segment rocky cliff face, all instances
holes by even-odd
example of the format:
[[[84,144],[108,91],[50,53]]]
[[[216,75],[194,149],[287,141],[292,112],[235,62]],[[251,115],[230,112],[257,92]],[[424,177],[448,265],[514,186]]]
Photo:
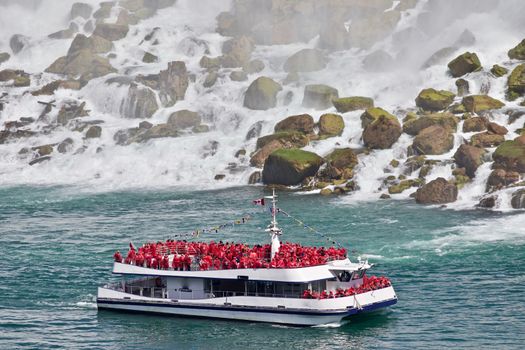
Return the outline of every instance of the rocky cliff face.
[[[493,7],[493,2],[461,0],[454,11],[438,2],[394,1],[389,0],[323,1],[242,0],[226,1],[124,0],[112,2],[87,1],[74,3],[70,8],[37,1],[26,4],[11,2],[1,4],[0,65],[0,171],[5,183],[86,184],[101,187],[201,186],[211,187],[257,183],[289,185],[324,194],[349,194],[357,199],[414,198],[420,203],[507,208],[520,207],[525,159],[522,148],[525,126],[525,55],[522,20],[510,14],[525,10],[523,2],[510,0]],[[36,23],[33,29],[17,22]],[[25,16],[24,22],[14,20],[14,16]]]

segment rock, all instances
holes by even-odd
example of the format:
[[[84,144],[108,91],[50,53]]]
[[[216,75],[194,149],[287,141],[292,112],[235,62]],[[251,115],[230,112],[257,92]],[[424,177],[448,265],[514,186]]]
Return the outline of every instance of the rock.
[[[470,144],[477,147],[492,147],[500,145],[501,143],[505,141],[505,140],[504,136],[491,133],[487,132],[483,132],[485,133],[480,133],[476,134],[471,137]]]
[[[9,60],[10,56],[7,52],[0,52],[0,64],[1,64]]]
[[[239,150],[235,153],[235,157],[237,158],[244,157],[246,155],[246,151],[245,149],[241,149]]]
[[[355,96],[351,97],[338,98],[332,101],[334,106],[338,112],[343,113],[362,109],[364,110],[369,109],[374,107],[374,102],[372,98],[359,96]]]
[[[490,71],[495,77],[501,77],[507,74],[508,73],[508,69],[505,68],[496,64],[494,64]]]
[[[102,129],[100,126],[94,125],[95,126],[91,126],[87,131],[85,137],[87,139],[95,138],[99,138],[101,135]]]
[[[115,4],[115,2],[111,1],[100,2],[100,7],[94,14],[93,12],[93,17],[98,20],[100,20],[105,19],[110,17],[112,8]]]
[[[457,57],[448,64],[448,67],[452,76],[455,77],[459,77],[471,72],[474,72],[482,69],[481,64],[478,57],[475,53],[465,52]]]
[[[80,80],[88,80],[115,72],[116,72],[116,69],[112,67],[107,58],[104,58],[94,54],[88,50],[81,50],[70,56],[65,56],[59,58],[45,70],[45,72],[59,74],[67,75],[71,77],[76,77],[80,75]]]
[[[265,64],[261,60],[257,59],[249,62],[243,65],[243,71],[247,74],[252,74],[261,72],[265,68]]]
[[[18,140],[18,139],[30,137],[36,134],[37,133],[29,130],[18,129],[16,130],[11,130],[5,129],[7,130],[1,130],[0,133],[0,144],[5,144],[9,142],[10,141]]]
[[[366,71],[373,72],[382,71],[386,71],[392,68],[394,63],[394,60],[392,56],[386,52],[382,50],[377,50],[370,54],[365,57],[363,61],[363,67]]]
[[[485,131],[489,122],[486,117],[473,117],[466,119],[463,124],[463,132],[478,132]]]
[[[96,35],[110,41],[116,41],[125,38],[129,30],[129,26],[127,25],[118,24],[102,23],[98,23],[95,28],[93,35]]]
[[[233,36],[239,32],[236,25],[236,17],[232,13],[228,12],[222,12],[216,17],[217,21],[217,25],[216,32],[224,36]]]
[[[211,58],[207,56],[203,56],[200,60],[199,63],[200,67],[207,69],[216,69],[220,68],[220,59],[219,57]]]
[[[24,47],[28,45],[29,41],[29,37],[19,34],[14,34],[10,39],[10,40],[9,44],[12,51],[15,55],[19,53]]]
[[[434,125],[424,129],[419,132],[411,146],[415,154],[426,155],[437,155],[446,153],[452,149],[454,142],[454,138],[449,128],[438,125]]]
[[[487,181],[487,189],[495,189],[497,190],[519,181],[520,177],[520,173],[513,171],[507,171],[503,169],[496,169],[491,172]]]
[[[508,91],[507,96],[509,100],[513,100],[517,98],[521,94],[525,93],[525,62],[515,67],[509,76],[507,83],[508,87]]]
[[[304,49],[297,52],[288,58],[285,63],[283,68],[285,72],[312,72],[321,70],[326,67],[327,60],[324,54],[320,50],[316,49]]]
[[[295,84],[299,83],[300,79],[300,75],[296,72],[289,72],[283,81],[283,84],[286,85]]]
[[[93,53],[106,53],[112,50],[113,46],[112,42],[108,40],[98,36],[94,35],[87,37],[83,34],[77,34],[72,42],[68,51],[67,56],[72,56],[79,52],[83,50],[88,50]]]
[[[0,71],[0,82],[3,82],[11,80],[15,80],[20,77],[28,76],[29,75],[22,70],[3,69],[5,70]]]
[[[321,188],[320,195],[325,196],[333,195],[331,194],[333,193],[331,189],[327,188],[323,188],[322,190]]]
[[[189,84],[189,76],[184,62],[180,61],[173,61],[168,64],[168,69],[159,72],[159,74],[145,75],[147,76],[141,75],[137,76],[136,80],[141,83],[155,90],[159,90],[159,96],[161,103],[168,107],[174,105],[179,100],[183,100]]]
[[[216,176],[215,174],[214,180],[222,180],[227,176],[224,174],[217,174]]]
[[[207,74],[203,83],[203,87],[208,88],[212,87],[216,82],[218,78],[218,72],[216,71],[212,71]]]
[[[521,143],[516,140],[510,140],[502,142],[494,152],[492,156],[495,162],[494,167],[502,168],[508,171],[515,171],[521,173],[525,173],[525,144]]]
[[[505,127],[498,124],[494,122],[489,122],[487,126],[488,131],[494,134],[502,135],[506,135],[508,132],[508,131]]]
[[[327,165],[324,170],[322,175],[330,179],[349,179],[353,177],[353,171],[354,167],[358,164],[358,160],[357,156],[353,150],[349,148],[343,148],[339,149],[334,149],[326,158]]]
[[[142,62],[147,63],[154,63],[159,61],[159,57],[149,52],[145,52],[142,59]]]
[[[264,77],[259,77],[251,83],[247,90],[245,94],[244,101],[244,107],[255,110],[266,110],[275,107],[277,103],[277,93],[282,90],[282,86],[270,78]]]
[[[458,92],[457,95],[461,97],[469,94],[470,93],[469,88],[469,83],[467,80],[460,78],[455,81],[455,84]]]
[[[60,142],[57,147],[57,151],[62,154],[65,153],[72,151],[74,142],[71,138],[67,138]]]
[[[120,107],[120,114],[126,118],[141,118],[139,119],[149,118],[159,109],[155,93],[150,88],[131,83],[129,88],[127,97]]]
[[[305,134],[313,134],[314,125],[314,121],[311,115],[305,114],[297,115],[288,117],[276,124],[274,130],[275,132],[290,131],[296,131],[301,132]]]
[[[516,191],[512,194],[511,203],[512,207],[515,209],[525,209],[525,189],[521,189]]]
[[[250,185],[260,183],[262,182],[262,175],[260,171],[254,171],[250,176],[248,182]]]
[[[456,185],[448,183],[444,178],[440,177],[422,186],[416,192],[416,202],[420,204],[441,204],[450,203],[456,201],[458,193],[458,190]]]
[[[366,126],[363,133],[363,141],[366,147],[374,149],[388,149],[398,140],[402,132],[402,129],[400,123],[395,116],[381,115],[371,123]]]
[[[319,134],[320,138],[325,138],[342,135],[345,125],[343,118],[339,115],[335,114],[328,113],[330,114],[324,114],[320,117],[318,125],[319,125]]]
[[[31,92],[32,96],[49,95],[53,95],[57,89],[61,89],[80,90],[81,86],[81,82],[77,80],[56,80],[44,86],[38,90]]]
[[[468,177],[473,178],[477,169],[483,162],[483,157],[486,153],[484,149],[464,144],[462,144],[457,150],[453,156],[459,168],[465,168],[466,174]]]
[[[209,125],[201,124],[196,126],[195,125],[192,129],[192,132],[195,133],[204,133],[209,131],[210,129]]]
[[[234,71],[230,73],[230,80],[239,82],[241,81],[245,81],[248,79],[247,74],[243,71]]]
[[[264,164],[269,155],[278,149],[285,148],[285,145],[279,140],[272,140],[262,146],[251,158],[250,161],[250,165],[257,167],[263,167]]]
[[[390,199],[391,197],[391,196],[385,193],[382,193],[379,198],[384,200],[385,199]]]
[[[169,117],[167,123],[177,129],[183,129],[195,127],[201,123],[201,119],[200,115],[196,112],[191,111],[187,110],[181,110],[172,113]]]
[[[477,207],[482,208],[491,208],[495,207],[497,199],[497,196],[489,196],[487,197],[483,197],[478,204]]]
[[[246,135],[245,140],[247,141],[256,137],[259,137],[261,133],[263,122],[264,121],[259,121],[251,125]]]
[[[277,132],[273,134],[264,136],[258,139],[256,144],[256,148],[259,149],[263,147],[268,143],[274,140],[279,140],[283,144],[287,146],[287,148],[301,148],[306,146],[309,142],[309,137],[302,132],[292,131],[285,131],[283,132]]]
[[[315,84],[311,85],[306,85],[304,91],[304,98],[303,96],[302,106],[308,108],[313,108],[319,110],[327,109],[332,105],[332,101],[338,97],[338,93],[337,89],[331,87],[326,85],[320,84]]]
[[[513,48],[508,51],[508,56],[510,59],[525,60],[525,39],[524,39],[515,47]]]
[[[266,184],[277,184],[289,186],[299,184],[307,177],[315,175],[323,162],[323,159],[314,153],[297,149],[280,149],[273,152],[266,160],[264,164],[263,175],[263,182]]]
[[[29,162],[29,165],[32,166],[36,164],[44,162],[49,160],[52,158],[49,156],[44,156],[35,159]]]
[[[390,186],[388,189],[389,194],[399,194],[412,187],[420,187],[422,184],[422,180],[418,178],[419,179],[413,179],[403,180],[401,181],[397,184]]]
[[[81,17],[85,19],[89,19],[92,13],[93,9],[91,5],[84,3],[76,2],[78,3],[73,3],[73,4],[70,11],[70,20],[73,20],[78,17]]]
[[[30,86],[31,82],[30,77],[27,75],[24,75],[15,77],[13,83],[13,87],[26,87]]]
[[[223,55],[221,61],[223,67],[228,68],[232,68],[241,67],[249,62],[251,54],[254,49],[254,44],[253,40],[244,35],[239,37],[233,38],[225,42],[224,43],[222,49]]]
[[[472,112],[476,113],[489,110],[502,108],[505,105],[502,102],[487,95],[471,95],[463,98],[462,103],[465,107],[468,112]]]
[[[369,125],[382,116],[386,116],[388,118],[394,118],[396,117],[381,108],[377,107],[373,107],[375,108],[370,108],[365,111],[360,117],[361,121],[361,124],[364,129]]]
[[[457,47],[445,47],[435,52],[425,61],[421,67],[423,69],[429,68],[429,67],[441,64],[443,63],[457,51]]]
[[[53,150],[54,145],[50,144],[46,144],[48,145],[44,145],[33,147],[30,149],[33,151],[38,155],[38,157],[46,156],[52,154],[54,149]]]
[[[58,113],[57,119],[57,123],[61,125],[65,125],[71,120],[89,115],[89,112],[85,108],[85,101],[79,104],[75,100],[70,102],[66,102],[61,108]]]
[[[452,114],[447,112],[437,113],[431,114],[414,119],[408,121],[404,123],[403,127],[403,131],[408,134],[414,136],[418,134],[422,130],[431,126],[438,125],[454,131],[457,129],[458,120],[459,119]]]
[[[432,111],[437,111],[446,109],[453,101],[455,97],[454,93],[444,90],[436,90],[431,88],[429,89],[425,89],[420,92],[415,101],[417,106],[425,110]]]
[[[119,145],[128,145],[132,143],[143,143],[156,138],[176,137],[179,136],[178,130],[171,125],[167,124],[159,124],[155,125],[149,129],[145,129],[133,128],[119,131],[113,136]]]

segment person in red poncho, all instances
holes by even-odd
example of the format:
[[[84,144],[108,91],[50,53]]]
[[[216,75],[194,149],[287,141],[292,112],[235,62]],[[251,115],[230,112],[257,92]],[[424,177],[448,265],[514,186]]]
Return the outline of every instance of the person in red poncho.
[[[120,252],[118,251],[116,251],[113,257],[114,257],[114,261],[120,263],[122,262],[122,256]]]

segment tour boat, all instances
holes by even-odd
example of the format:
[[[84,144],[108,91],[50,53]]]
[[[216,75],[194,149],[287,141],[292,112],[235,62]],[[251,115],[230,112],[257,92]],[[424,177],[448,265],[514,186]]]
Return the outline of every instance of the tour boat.
[[[238,243],[195,242],[183,240],[173,240],[146,244],[137,250],[130,242],[130,249],[125,260],[117,251],[112,273],[123,276],[123,281],[98,287],[97,305],[99,309],[107,309],[131,312],[142,312],[172,315],[241,320],[303,326],[312,326],[339,322],[350,316],[387,307],[397,302],[397,296],[389,280],[384,277],[367,276],[366,272],[374,265],[360,259],[356,262],[349,261],[344,248],[338,247],[323,248],[302,246],[298,244],[279,242],[283,231],[278,227],[276,215],[281,210],[276,207],[276,195],[266,197],[271,200],[272,220],[266,231],[270,234],[270,244],[250,246]]]

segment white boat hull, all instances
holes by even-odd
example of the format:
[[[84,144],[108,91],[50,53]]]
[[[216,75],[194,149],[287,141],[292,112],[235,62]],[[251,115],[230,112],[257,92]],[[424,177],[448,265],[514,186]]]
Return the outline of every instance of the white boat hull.
[[[216,318],[304,326],[311,326],[332,323],[336,323],[349,316],[382,308],[395,304],[398,300],[392,287],[382,289],[355,296],[322,300],[302,299],[292,299],[249,297],[240,296],[236,297],[193,300],[183,300],[175,301],[163,299],[140,297],[99,287],[99,295],[97,302],[99,309],[106,309],[133,312],[141,312],[183,316]],[[305,307],[297,307],[300,303]]]

